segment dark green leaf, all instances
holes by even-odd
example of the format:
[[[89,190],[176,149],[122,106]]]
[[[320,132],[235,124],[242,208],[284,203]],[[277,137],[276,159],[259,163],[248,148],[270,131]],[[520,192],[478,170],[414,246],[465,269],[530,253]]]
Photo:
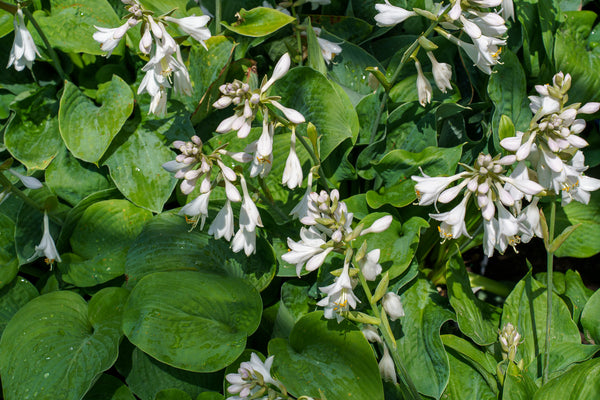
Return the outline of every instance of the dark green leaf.
[[[294,18],[272,8],[258,7],[250,10],[240,9],[237,23],[229,24],[222,22],[222,24],[230,30],[243,36],[258,37],[265,36],[274,32],[295,20]]]

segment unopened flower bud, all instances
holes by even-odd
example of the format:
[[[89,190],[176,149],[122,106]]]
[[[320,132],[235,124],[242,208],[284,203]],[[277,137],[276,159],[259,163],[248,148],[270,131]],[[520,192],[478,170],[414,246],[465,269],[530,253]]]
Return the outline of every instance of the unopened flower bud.
[[[405,315],[403,307],[400,298],[397,294],[392,292],[388,292],[383,296],[382,303],[387,315],[393,321]]]
[[[377,332],[377,329],[372,325],[365,324],[361,329],[361,331],[365,337],[368,341],[374,343],[374,342],[381,343],[382,343],[382,340],[380,336]]]
[[[392,382],[397,385],[397,380],[394,362],[389,353],[387,346],[384,346],[384,353],[379,363],[379,368],[382,379],[386,381]]]
[[[379,233],[384,231],[388,229],[393,221],[393,217],[390,215],[388,215],[383,217],[376,220],[369,228],[364,230],[361,232],[361,236],[365,235],[369,233]]]

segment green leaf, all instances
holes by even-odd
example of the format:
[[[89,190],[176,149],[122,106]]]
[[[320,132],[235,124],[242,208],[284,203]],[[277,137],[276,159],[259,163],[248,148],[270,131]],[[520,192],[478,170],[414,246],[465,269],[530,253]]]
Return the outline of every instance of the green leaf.
[[[502,115],[500,119],[498,132],[499,134],[499,139],[500,141],[508,137],[512,137],[515,136],[515,127],[511,119],[506,115]]]
[[[327,69],[315,31],[312,28],[310,18],[307,18],[308,24],[306,31],[307,45],[307,66],[310,67],[324,75],[328,74],[327,73]]]
[[[150,212],[137,207],[126,200],[108,200],[95,203],[86,209],[74,229],[70,241],[73,253],[63,254],[63,261],[59,266],[64,281],[80,287],[89,287],[104,283],[123,274],[125,270],[125,259],[130,246],[142,230],[144,224],[153,217]]]
[[[28,281],[22,277],[18,277],[7,285],[4,285],[0,291],[0,336],[11,319],[18,310],[29,302],[29,301],[38,296],[38,290]]]
[[[85,161],[97,164],[117,134],[133,111],[133,93],[129,85],[116,75],[113,75],[111,82],[99,85],[96,100],[101,106],[97,106],[73,84],[67,81],[60,101],[59,124],[61,135],[67,147],[75,157]]]
[[[600,387],[598,384],[600,377],[600,359],[596,358],[576,366],[565,373],[551,380],[535,393],[533,400],[552,400],[556,399],[569,400],[591,399],[600,398]]]
[[[522,131],[526,130],[532,117],[527,96],[527,90],[525,74],[517,56],[505,47],[503,50],[502,63],[496,66],[493,73],[490,77],[487,89],[490,98],[495,105],[492,121],[492,127],[495,139],[499,139],[499,126],[502,115],[509,117],[513,123],[516,130]]]
[[[440,329],[443,323],[455,317],[453,313],[448,310],[442,299],[437,292],[426,279],[418,278],[401,296],[405,312],[405,316],[401,318],[402,335],[396,334],[399,356],[405,362],[405,366],[419,392],[425,395],[439,399],[448,383],[450,372],[449,360],[440,336]]]
[[[13,157],[22,163],[29,169],[45,169],[52,160],[58,153],[63,142],[60,137],[58,119],[59,102],[56,98],[56,89],[50,85],[37,90],[26,97],[11,103],[11,109],[16,113],[6,126],[4,134],[4,144]]]
[[[361,400],[383,399],[383,388],[376,360],[371,347],[362,334],[354,325],[346,321],[338,324],[335,320],[325,320],[321,311],[316,311],[305,316],[296,323],[290,335],[289,341],[278,338],[269,341],[269,354],[274,355],[272,373],[276,379],[280,380],[291,394],[297,397],[302,395],[320,398],[319,390],[323,391],[328,400],[352,399]]]
[[[506,300],[504,307],[501,326],[511,323],[522,337],[522,342],[518,348],[516,361],[522,358],[528,374],[535,379],[542,375],[541,360],[538,356],[543,353],[546,345],[546,314],[547,298],[545,287],[531,276],[530,271],[515,287]],[[581,339],[578,328],[572,320],[568,309],[562,299],[555,294],[552,298],[552,318],[550,330],[550,352],[561,343],[580,343]]]
[[[17,274],[19,266],[19,261],[17,257],[15,246],[15,223],[7,216],[3,214],[0,214],[0,283],[0,288],[2,288],[11,282]]]
[[[502,400],[528,400],[532,398],[538,387],[530,376],[519,369],[516,364],[509,362],[507,365],[507,370],[504,379],[504,383],[502,396]]]
[[[134,288],[126,305],[123,317],[123,330],[131,342],[142,350],[160,361],[175,367],[197,372],[210,372],[219,370],[234,361],[245,348],[247,336],[254,332],[259,325],[262,309],[262,301],[257,291],[241,279],[197,271],[169,271],[153,273],[142,278]]]
[[[49,13],[41,10],[35,11],[33,15],[50,42],[51,46],[67,53],[85,53],[103,56],[106,52],[101,50],[100,44],[93,39],[93,35],[97,30],[95,26],[110,28],[115,28],[123,24],[107,0],[50,0]],[[37,44],[43,43],[35,29],[31,25],[29,29]],[[112,52],[116,55],[124,54],[122,45]]]
[[[579,325],[581,314],[588,300],[594,292],[586,287],[583,282],[579,273],[579,272],[571,270],[567,270],[565,274],[565,295],[570,301],[572,308],[573,321]]]
[[[341,144],[347,140],[354,144],[358,135],[359,128],[358,117],[347,95],[340,93],[328,79],[318,72],[310,68],[300,67],[291,70],[282,78],[275,83],[271,93],[282,97],[281,103],[302,113],[305,118],[316,126],[320,139],[320,159],[325,160]],[[303,124],[297,129],[297,134],[305,135],[307,125]]]
[[[293,17],[271,8],[259,7],[249,10],[242,9],[239,11],[238,22],[231,24],[224,22],[220,23],[230,30],[243,36],[258,37],[269,35],[295,20]]]
[[[88,304],[78,295],[73,292],[59,291],[40,296],[32,300],[17,312],[6,328],[0,342],[0,369],[3,376],[12,378],[3,380],[4,395],[7,400],[26,399],[24,398],[80,400],[100,374],[111,366],[117,358],[118,346],[121,337],[120,324],[122,304],[128,295],[127,290],[120,288],[106,288],[94,295]]]
[[[589,359],[600,350],[600,345],[593,345],[577,343],[560,343],[553,348],[550,353],[549,370],[549,375],[550,379],[560,376],[567,371],[574,365],[585,361]],[[541,354],[540,358],[544,356]]]
[[[59,154],[47,168],[45,174],[45,181],[54,193],[74,206],[87,196],[95,192],[108,189],[114,187],[108,178],[108,170],[105,168],[98,168],[91,164],[86,163],[76,159],[64,146]]]
[[[569,226],[562,231],[560,235],[555,238],[549,246],[548,251],[552,253],[556,252],[561,246],[571,235],[575,230],[581,226],[581,223],[578,224]]]
[[[556,217],[556,231],[565,230],[568,226],[581,224],[563,243],[556,251],[556,257],[572,257],[583,258],[590,257],[600,252],[600,221],[597,216],[600,212],[600,193],[594,192],[588,205],[573,201],[558,211]]]
[[[136,396],[144,400],[153,400],[160,391],[171,388],[177,389],[186,393],[190,396],[194,397],[207,390],[217,390],[221,387],[223,378],[221,373],[217,373],[205,374],[178,369],[162,363],[141,351],[140,349],[134,348],[132,356],[132,363],[131,370],[126,379],[127,383]]]
[[[192,400],[192,398],[186,393],[178,389],[172,388],[168,389],[161,390],[157,395],[156,394],[155,400]]]
[[[143,230],[131,247],[127,257],[125,267],[129,286],[135,285],[145,276],[154,272],[163,271],[195,270],[244,279],[259,291],[265,289],[274,277],[276,266],[273,251],[264,239],[257,237],[257,253],[249,257],[242,253],[233,253],[230,248],[230,244],[224,240],[216,240],[206,233],[197,228],[191,232],[184,218],[172,213],[164,213],[157,216],[147,223]]]
[[[0,10],[0,37],[3,37],[9,33],[13,31],[14,27],[13,22],[14,18],[12,13],[9,12],[4,10]]]
[[[435,115],[428,108],[424,108],[415,100],[408,100],[409,102],[403,104],[391,112],[387,120],[386,151],[400,149],[414,153],[421,152],[430,146],[436,147],[438,143]]]
[[[595,343],[600,343],[600,292],[598,289],[589,299],[586,304],[581,315],[581,323],[583,327],[586,334],[593,339]]]
[[[82,400],[136,400],[129,388],[117,378],[111,375],[106,374],[102,374],[98,380]]]
[[[314,309],[314,302],[310,299],[309,294],[310,285],[306,281],[296,280],[291,280],[283,283],[281,287],[281,301],[279,305],[273,331],[273,337],[289,337],[295,323],[305,315]]]
[[[554,58],[556,70],[571,74],[572,83],[568,99],[572,102],[587,102],[597,99],[597,94],[600,90],[600,54],[598,50],[598,38],[588,41],[597,16],[593,11],[572,11],[564,13],[566,17],[564,21],[559,27],[556,33],[554,48]]]
[[[560,0],[538,0],[538,10],[540,22],[541,34],[545,49],[549,60],[553,60],[554,35],[559,23],[560,5],[559,6]]]
[[[483,346],[492,344],[498,342],[498,332],[501,313],[500,309],[490,304],[477,299],[472,290],[467,272],[461,257],[456,256],[447,261],[446,280],[449,300],[456,313],[457,322],[461,331],[479,345]]]
[[[360,247],[364,241],[367,241],[367,252],[379,247],[380,251],[379,262],[383,268],[383,272],[388,271],[390,280],[402,275],[409,267],[415,255],[419,241],[421,229],[429,227],[429,224],[423,219],[419,217],[412,217],[403,224],[394,219],[389,228],[382,232],[369,234],[358,238],[355,241],[356,249]],[[386,215],[382,213],[372,213],[361,221],[366,229],[376,220]]]

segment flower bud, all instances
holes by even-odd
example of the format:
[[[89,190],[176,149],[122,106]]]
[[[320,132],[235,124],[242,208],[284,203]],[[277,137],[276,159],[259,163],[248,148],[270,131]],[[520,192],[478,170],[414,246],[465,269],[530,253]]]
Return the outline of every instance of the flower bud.
[[[369,233],[379,233],[384,231],[388,229],[393,221],[393,217],[390,215],[388,215],[383,217],[376,220],[369,228],[364,230],[361,232],[361,236],[365,235]]]
[[[385,381],[394,382],[392,383],[397,384],[397,380],[394,362],[389,353],[387,346],[384,346],[384,353],[379,363],[379,368],[382,379]]]
[[[405,315],[403,307],[400,298],[397,294],[392,292],[388,292],[383,296],[382,303],[385,310],[390,320],[394,321],[399,318]]]

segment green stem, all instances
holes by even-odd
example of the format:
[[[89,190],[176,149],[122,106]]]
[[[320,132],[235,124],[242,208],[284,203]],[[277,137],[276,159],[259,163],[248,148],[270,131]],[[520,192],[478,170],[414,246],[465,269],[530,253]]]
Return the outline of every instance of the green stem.
[[[389,328],[383,329],[379,326],[379,330],[381,333],[385,343],[389,350],[396,367],[398,375],[404,387],[407,391],[406,395],[408,395],[409,399],[418,400],[422,400],[400,357],[397,351],[396,341],[395,341]],[[372,295],[367,282],[360,270],[358,274],[361,285],[370,304],[375,317],[381,319],[382,316],[377,306],[377,304],[372,302]]]
[[[390,85],[393,85],[395,81],[399,75],[403,67],[411,56],[420,45],[417,39],[405,52],[399,64],[393,74],[390,80]],[[383,96],[382,101],[375,120],[369,141],[369,144],[373,144],[383,112],[387,104],[387,101],[389,97],[389,93],[386,91]],[[430,35],[438,24],[438,21],[433,21],[429,28],[420,36],[426,37]]]
[[[220,34],[221,30],[221,0],[216,0],[215,3],[215,35],[216,35]]]
[[[32,14],[27,8],[23,8],[23,11],[39,34],[46,47],[47,51],[50,56],[52,60],[56,70],[64,82],[67,78],[66,75],[61,65],[56,53],[50,44],[46,36],[41,28],[35,19]]]
[[[546,249],[547,253],[547,307],[546,330],[543,370],[542,384],[544,384],[548,381],[549,373],[550,351],[550,335],[552,312],[553,281],[553,265],[554,253]],[[554,239],[554,235],[556,214],[556,202],[554,199],[551,204],[549,227],[549,233],[548,244],[550,246]]]
[[[323,187],[329,190],[332,187],[326,179],[324,174],[322,168],[320,161],[316,155],[313,149],[302,135],[296,135],[297,138],[310,155],[312,160],[313,160],[313,164],[319,166],[319,180]]]
[[[14,15],[17,12],[18,8],[11,4],[3,2],[5,1],[0,1],[0,9],[4,10]]]

